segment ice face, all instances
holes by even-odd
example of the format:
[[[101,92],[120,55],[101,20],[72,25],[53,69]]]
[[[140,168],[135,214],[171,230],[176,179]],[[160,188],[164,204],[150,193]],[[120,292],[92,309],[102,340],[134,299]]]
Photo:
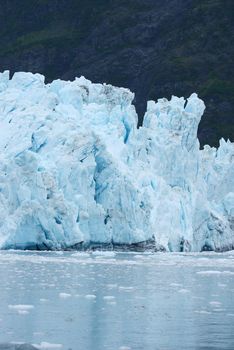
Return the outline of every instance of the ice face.
[[[194,93],[188,99],[172,97],[170,101],[163,99],[148,102],[143,126],[137,130],[137,116],[132,101],[135,95],[127,89],[101,84],[94,84],[82,77],[70,82],[58,80],[46,85],[42,74],[16,73],[9,80],[9,72],[0,73],[0,247],[6,249],[10,248],[31,249],[63,249],[82,245],[87,246],[92,242],[103,244],[130,244],[154,240],[156,248],[174,251],[190,251],[231,249],[234,245],[234,144],[221,139],[219,149],[206,146],[200,151],[197,136],[197,130],[205,105]]]

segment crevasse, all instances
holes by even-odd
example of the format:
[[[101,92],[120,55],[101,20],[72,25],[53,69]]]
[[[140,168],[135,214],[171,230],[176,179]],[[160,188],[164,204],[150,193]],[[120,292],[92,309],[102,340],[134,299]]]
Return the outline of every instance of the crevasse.
[[[143,126],[137,129],[137,116],[132,101],[135,95],[128,90],[104,84],[94,84],[82,77],[71,82],[58,80],[46,85],[42,75],[22,72],[16,73],[9,80],[9,72],[0,73],[0,249],[60,249],[89,247],[94,244],[109,245],[132,245],[149,241],[152,249],[175,251],[225,250],[234,248],[234,143],[221,139],[219,149],[206,146],[200,151],[197,136],[197,128],[205,108],[203,102],[193,93],[187,100],[173,96],[170,101],[163,99],[148,102]]]

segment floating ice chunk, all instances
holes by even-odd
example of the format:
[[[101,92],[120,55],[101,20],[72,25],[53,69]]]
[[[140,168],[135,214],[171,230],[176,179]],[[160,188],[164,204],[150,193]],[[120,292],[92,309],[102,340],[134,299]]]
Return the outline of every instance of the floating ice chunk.
[[[112,251],[96,251],[91,253],[93,254],[91,255],[98,256],[108,257],[112,257],[116,256],[116,253]]]
[[[57,349],[60,349],[64,346],[61,344],[51,343],[43,341],[44,342],[42,342],[39,344],[34,344],[32,345],[41,350]]]
[[[79,257],[77,258],[82,257],[88,257],[89,255],[89,253],[85,252],[77,252],[70,255],[73,257]]]
[[[147,259],[147,257],[143,255],[135,255],[134,258],[137,259],[142,260]]]
[[[113,300],[116,298],[113,296],[104,296],[103,299],[106,300],[111,301],[109,300]]]
[[[8,308],[11,309],[19,311],[27,311],[32,309],[35,307],[32,305],[23,304],[20,304],[16,305],[8,305]]]
[[[71,297],[71,294],[62,292],[63,293],[59,293],[59,297],[63,299],[66,299]]]
[[[211,270],[209,272],[209,270],[207,271],[200,271],[196,272],[197,274],[204,275],[222,275],[220,274],[229,275],[234,275],[234,271],[225,271],[227,270],[223,271]]]
[[[128,286],[130,287],[126,286],[119,286],[119,288],[118,286],[119,290],[124,290],[122,291],[130,292],[134,290],[134,287]]]
[[[226,310],[221,308],[220,308],[216,308],[212,310],[216,312],[222,312]]]
[[[205,271],[197,271],[196,273],[200,275],[211,275],[215,274],[213,275],[218,275],[222,273],[221,271],[213,270],[205,270],[207,271],[203,270]]]
[[[201,311],[198,310],[193,311],[196,313],[203,314],[211,314],[211,312],[204,310],[199,310]]]
[[[209,302],[210,305],[216,307],[220,306],[223,304],[221,302],[217,301],[213,301]]]
[[[84,296],[86,297],[84,298],[89,299],[96,299],[96,295],[92,294],[88,294]]]
[[[22,315],[26,315],[30,313],[29,312],[28,310],[17,310],[18,314]]]

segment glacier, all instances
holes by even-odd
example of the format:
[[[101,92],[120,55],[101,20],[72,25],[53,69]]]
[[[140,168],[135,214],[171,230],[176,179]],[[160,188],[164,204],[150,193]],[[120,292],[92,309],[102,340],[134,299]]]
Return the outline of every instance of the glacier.
[[[43,75],[17,71],[10,80],[9,71],[0,73],[0,249],[82,249],[97,245],[111,247],[124,245],[136,247],[139,243],[144,247],[151,246],[154,250],[177,251],[200,251],[207,250],[222,251],[234,248],[234,143],[221,139],[218,149],[207,145],[201,151],[196,131],[205,108],[203,101],[194,93],[187,99],[172,96],[171,100],[163,99],[148,102],[142,127],[137,128],[138,118],[133,103],[134,95],[130,90],[105,84],[95,84],[83,77],[70,81],[56,80],[46,85]]]

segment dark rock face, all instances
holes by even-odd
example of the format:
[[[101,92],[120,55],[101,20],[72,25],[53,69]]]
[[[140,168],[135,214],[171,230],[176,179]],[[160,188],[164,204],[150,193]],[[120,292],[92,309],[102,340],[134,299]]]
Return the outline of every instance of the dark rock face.
[[[50,80],[58,78],[71,79],[81,74],[95,82],[105,82],[120,86],[128,87],[136,93],[135,103],[142,121],[147,99],[169,98],[171,94],[187,96],[196,91],[205,101],[207,108],[199,129],[199,137],[202,144],[217,145],[220,136],[234,140],[234,77],[233,70],[234,48],[234,2],[230,0],[90,0],[83,1],[76,0],[5,0],[0,3],[0,70],[9,69],[13,72],[23,70],[42,73]]]

